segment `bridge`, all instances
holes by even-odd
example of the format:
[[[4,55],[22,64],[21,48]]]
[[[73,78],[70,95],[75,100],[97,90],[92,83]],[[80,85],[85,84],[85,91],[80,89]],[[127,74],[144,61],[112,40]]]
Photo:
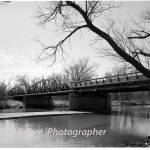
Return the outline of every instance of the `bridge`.
[[[134,72],[136,73],[130,73],[122,75],[118,75],[114,76],[99,78],[88,80],[73,82],[65,82],[46,79],[48,80],[43,80],[34,84],[26,89],[24,89],[20,87],[15,87],[8,91],[7,96],[7,97],[16,99],[23,98],[25,103],[26,107],[49,107],[51,104],[52,100],[52,96],[59,95],[69,95],[69,110],[92,110],[97,111],[101,110],[110,111],[111,109],[111,102],[110,98],[109,93],[120,92],[144,91],[146,91],[150,90],[150,79],[138,72]]]

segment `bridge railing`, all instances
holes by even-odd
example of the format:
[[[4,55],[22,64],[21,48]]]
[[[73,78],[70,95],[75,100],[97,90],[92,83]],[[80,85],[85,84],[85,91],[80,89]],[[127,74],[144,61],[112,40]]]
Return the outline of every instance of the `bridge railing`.
[[[67,83],[63,83],[59,81],[53,80],[53,81],[46,79],[48,80],[44,80],[36,83],[31,86],[30,89],[29,88],[27,92],[28,94],[32,93],[36,93],[51,92],[58,91],[62,91],[70,89],[69,85]]]
[[[26,92],[24,88],[18,86],[13,88],[7,92],[7,96],[11,96],[20,95],[24,95]]]
[[[92,79],[88,80],[78,81],[71,82],[72,87],[75,88],[82,87],[95,86],[99,85],[114,84],[126,82],[131,82],[143,80],[147,80],[148,78],[143,75],[141,74],[143,73],[137,72],[133,73],[130,73],[122,75],[118,75],[107,77]]]
[[[47,80],[43,80],[33,84],[33,85],[25,89],[22,87],[16,87],[12,88],[9,92],[8,90],[8,96],[22,95],[27,94],[42,93],[51,92],[62,91],[69,90],[71,89],[71,85],[68,83],[64,82],[64,83],[61,81],[52,80],[46,79]]]

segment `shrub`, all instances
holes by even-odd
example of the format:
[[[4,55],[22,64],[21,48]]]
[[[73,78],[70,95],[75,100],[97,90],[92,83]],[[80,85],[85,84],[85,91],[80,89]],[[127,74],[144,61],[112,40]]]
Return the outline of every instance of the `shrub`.
[[[10,99],[8,100],[1,100],[0,103],[0,109],[11,108],[24,108],[25,107],[23,103],[24,102],[16,101]]]

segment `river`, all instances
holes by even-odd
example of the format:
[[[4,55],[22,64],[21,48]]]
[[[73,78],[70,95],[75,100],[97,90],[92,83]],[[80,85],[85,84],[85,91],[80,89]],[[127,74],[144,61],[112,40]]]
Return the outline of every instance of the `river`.
[[[125,146],[132,141],[132,142],[136,141],[140,141],[144,138],[150,136],[150,106],[126,106],[128,107],[112,106],[112,114],[108,115],[98,114],[71,115],[57,116],[41,117],[29,118],[25,118],[6,120],[0,120],[0,147],[61,147],[120,147]],[[105,131],[104,135],[95,134],[99,132],[93,132],[96,131]],[[38,110],[24,109],[21,111],[42,111]],[[94,135],[87,135],[87,131],[91,131]]]

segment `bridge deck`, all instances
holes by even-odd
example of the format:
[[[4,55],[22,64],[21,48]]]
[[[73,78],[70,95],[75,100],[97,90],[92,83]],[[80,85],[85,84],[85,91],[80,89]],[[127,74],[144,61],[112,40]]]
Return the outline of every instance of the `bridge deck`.
[[[131,83],[135,82],[148,81],[149,79],[143,75],[139,75],[135,76],[125,76],[122,78],[118,76],[114,76],[110,77],[100,78],[89,80],[75,82],[71,82],[72,87],[75,88],[82,88],[95,86],[104,85],[112,85],[116,84],[116,85],[118,84]]]
[[[27,89],[23,89],[19,87],[16,87],[12,89],[8,92],[8,96],[14,96],[19,95],[17,96],[30,95],[62,95],[67,94],[76,90],[77,92],[86,90],[89,92],[93,92],[93,89],[100,92],[117,92],[122,91],[120,92],[127,91],[150,90],[150,79],[138,72],[134,73],[131,73],[123,75],[112,76],[110,77],[98,78],[89,80],[73,82],[68,83],[66,82],[63,83],[60,81],[57,82],[56,80],[50,81],[52,80],[44,80],[36,83]]]

